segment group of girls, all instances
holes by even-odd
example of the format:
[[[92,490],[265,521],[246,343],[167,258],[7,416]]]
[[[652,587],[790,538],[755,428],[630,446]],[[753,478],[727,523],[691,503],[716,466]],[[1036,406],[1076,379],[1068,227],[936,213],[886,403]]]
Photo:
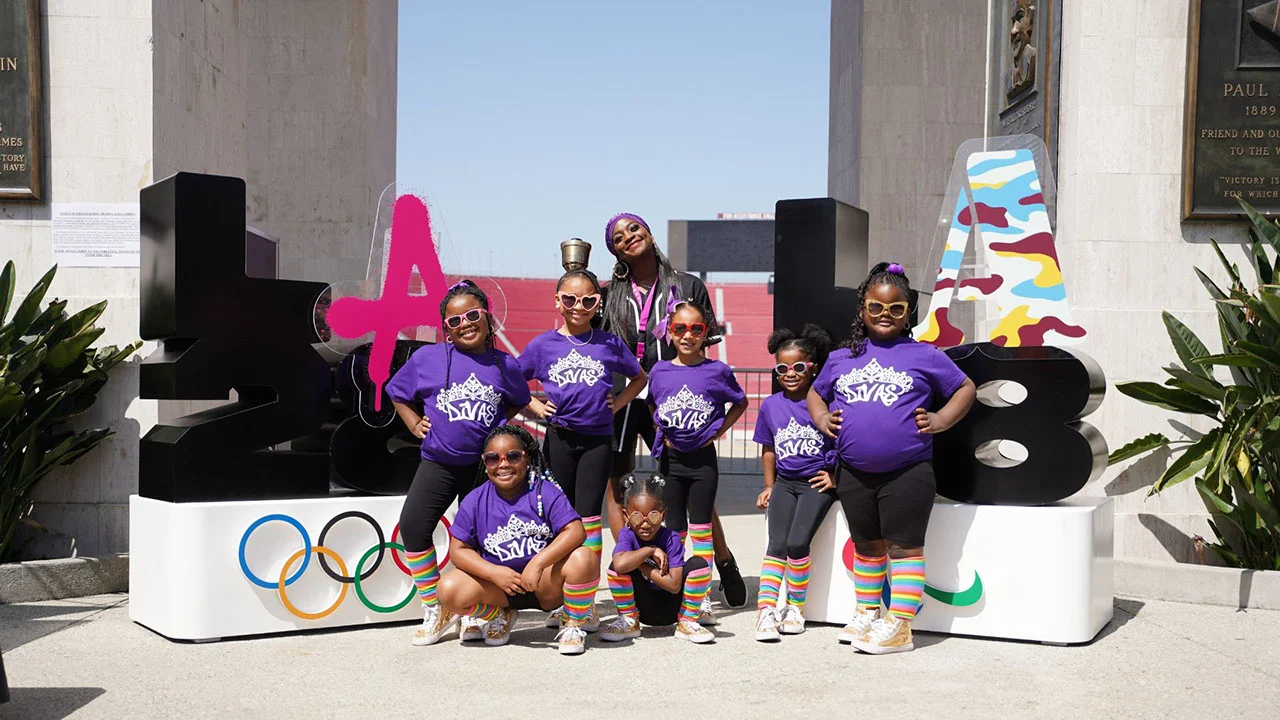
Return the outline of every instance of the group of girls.
[[[714,513],[718,474],[716,444],[747,408],[747,398],[730,368],[704,354],[719,334],[704,284],[672,269],[640,217],[622,213],[606,225],[606,244],[617,259],[611,283],[602,287],[590,271],[569,271],[557,284],[555,302],[565,325],[536,337],[517,360],[496,349],[488,297],[468,279],[450,287],[440,306],[446,341],[417,350],[386,386],[400,418],[422,442],[422,459],[400,515],[405,557],[425,610],[413,644],[432,645],[457,628],[463,641],[506,644],[519,609],[546,609],[561,654],[582,654],[589,631],[610,643],[640,636],[640,625],[675,625],[675,638],[710,643],[717,620],[708,601],[713,567],[718,568],[727,605],[745,605],[746,590]],[[798,336],[781,329],[768,340],[782,392],[763,401],[755,435],[764,450],[765,487],[756,504],[768,511],[769,545],[761,572],[756,631],[758,641],[803,632],[810,542],[836,495],[841,500],[857,550],[855,571],[858,607],[840,639],[871,653],[911,650],[910,626],[923,588],[923,538],[933,497],[930,436],[962,418],[974,396],[973,384],[939,351],[909,338],[907,281],[900,267],[881,264],[859,290],[864,301],[847,347],[829,354],[830,336],[811,325]],[[601,629],[594,602],[601,569],[603,509],[616,542],[606,574],[618,617]],[[460,504],[450,531],[450,556],[456,569],[441,577],[432,536],[453,500]],[[644,436],[660,466],[659,474],[634,474],[636,436]],[[507,423],[520,413],[547,421],[542,446],[527,431]],[[881,588],[888,574],[892,600],[883,618],[879,616]],[[527,381],[540,380],[548,399],[531,398]],[[947,399],[937,412],[928,411],[934,394]]]

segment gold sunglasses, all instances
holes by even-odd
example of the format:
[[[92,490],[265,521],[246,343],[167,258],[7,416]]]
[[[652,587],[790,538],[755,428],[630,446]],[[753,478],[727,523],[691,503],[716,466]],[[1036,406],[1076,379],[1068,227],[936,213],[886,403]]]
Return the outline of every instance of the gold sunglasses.
[[[637,526],[641,524],[647,519],[651,525],[656,526],[661,524],[663,513],[659,511],[656,510],[648,512],[647,516],[635,511],[630,512],[628,516],[631,524]]]
[[[905,318],[909,310],[909,303],[900,301],[888,304],[873,300],[868,300],[865,304],[865,308],[868,314],[874,318],[879,318],[887,313],[892,319],[900,319]]]

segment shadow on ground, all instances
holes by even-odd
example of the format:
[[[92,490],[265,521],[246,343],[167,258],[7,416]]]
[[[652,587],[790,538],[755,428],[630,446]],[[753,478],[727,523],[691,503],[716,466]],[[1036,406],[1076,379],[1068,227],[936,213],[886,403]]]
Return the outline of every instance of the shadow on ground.
[[[10,688],[11,702],[0,706],[0,718],[9,718],[27,720],[60,720],[83,708],[106,692],[103,688],[92,687],[42,688],[19,688]]]

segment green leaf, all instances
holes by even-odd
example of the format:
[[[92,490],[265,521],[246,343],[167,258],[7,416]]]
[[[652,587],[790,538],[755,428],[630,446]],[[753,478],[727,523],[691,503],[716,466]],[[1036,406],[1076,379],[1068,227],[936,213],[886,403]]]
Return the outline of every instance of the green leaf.
[[[1251,356],[1256,357],[1272,367],[1273,372],[1280,372],[1280,351],[1275,348],[1243,340],[1235,342],[1236,347]]]
[[[1252,259],[1255,270],[1260,283],[1265,284],[1274,282],[1274,276],[1270,259],[1266,254],[1262,245],[1256,237],[1252,237],[1250,244],[1253,256]]]
[[[1219,406],[1185,390],[1163,386],[1153,382],[1137,381],[1118,384],[1117,389],[1124,394],[1147,404],[1175,411],[1202,414],[1217,417]]]
[[[60,371],[65,369],[69,366],[94,342],[105,332],[105,328],[91,328],[77,335],[60,342],[51,350],[46,364],[55,371]]]
[[[1110,466],[1141,455],[1161,447],[1167,447],[1171,440],[1161,433],[1153,433],[1134,440],[1113,452],[1108,459],[1108,465]]]
[[[1233,507],[1227,503],[1214,492],[1212,492],[1202,480],[1198,480],[1194,483],[1200,491],[1201,495],[1210,502],[1217,511],[1229,519],[1232,519]],[[1240,528],[1242,532],[1244,528]]]
[[[6,331],[7,336],[12,340],[23,336],[32,322],[38,315],[45,295],[53,279],[57,269],[56,264],[36,283],[23,301],[18,307]]]
[[[1178,367],[1171,366],[1163,369],[1174,378],[1171,383],[1175,386],[1214,401],[1221,402],[1225,399],[1226,388],[1215,380],[1191,373]]]
[[[1261,360],[1248,355],[1235,353],[1212,355],[1206,357],[1197,359],[1194,364],[1201,365],[1214,365],[1253,368],[1262,368],[1266,367],[1265,363]]]
[[[1253,227],[1261,238],[1266,241],[1280,254],[1280,228],[1263,216],[1247,202],[1242,199],[1238,199],[1246,214],[1253,223]]]
[[[1228,272],[1233,282],[1233,288],[1243,284],[1240,277],[1238,269],[1235,265],[1228,260],[1215,240],[1210,238],[1209,243],[1214,250],[1221,263]]]
[[[13,298],[16,282],[16,268],[14,262],[11,260],[5,264],[3,271],[0,271],[0,329],[4,326],[6,317]]]
[[[1163,311],[1162,317],[1171,341],[1185,369],[1206,378],[1211,377],[1211,373],[1203,366],[1195,363],[1196,359],[1211,355],[1208,350],[1195,333],[1169,312]]]
[[[1210,452],[1216,444],[1220,434],[1220,430],[1215,428],[1192,444],[1173,462],[1153,485],[1148,495],[1153,495],[1194,476],[1206,467],[1210,461]]]

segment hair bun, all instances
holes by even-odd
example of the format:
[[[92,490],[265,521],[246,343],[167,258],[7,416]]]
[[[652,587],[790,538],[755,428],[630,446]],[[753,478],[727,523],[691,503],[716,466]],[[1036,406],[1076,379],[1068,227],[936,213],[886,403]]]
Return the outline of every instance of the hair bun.
[[[889,273],[899,275],[905,275],[905,271],[902,265],[895,262],[891,262],[893,263],[889,263],[885,269]]]
[[[631,488],[638,480],[636,476],[632,473],[624,476],[618,481],[624,490]]]
[[[666,479],[661,474],[655,473],[650,477],[651,484],[656,487],[660,488],[664,487],[666,483]]]

